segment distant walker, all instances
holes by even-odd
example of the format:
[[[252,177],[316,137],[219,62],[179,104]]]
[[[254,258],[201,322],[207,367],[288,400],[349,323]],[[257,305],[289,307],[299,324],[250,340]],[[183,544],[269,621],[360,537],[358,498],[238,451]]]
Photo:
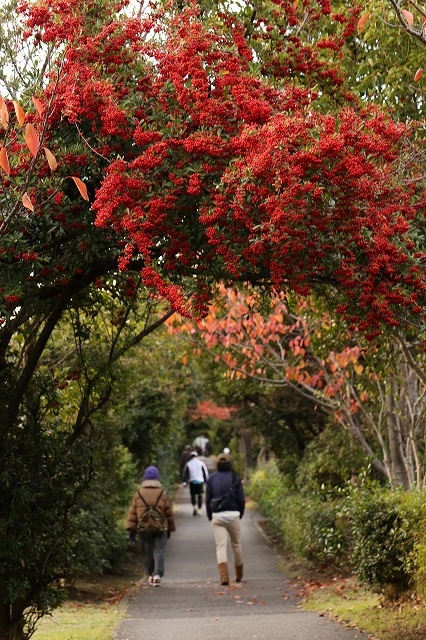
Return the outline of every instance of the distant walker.
[[[201,514],[201,511],[203,503],[204,485],[209,477],[209,473],[206,465],[203,461],[199,459],[196,451],[193,451],[188,462],[185,465],[182,478],[182,483],[184,487],[189,482],[191,504],[193,505],[193,515]]]

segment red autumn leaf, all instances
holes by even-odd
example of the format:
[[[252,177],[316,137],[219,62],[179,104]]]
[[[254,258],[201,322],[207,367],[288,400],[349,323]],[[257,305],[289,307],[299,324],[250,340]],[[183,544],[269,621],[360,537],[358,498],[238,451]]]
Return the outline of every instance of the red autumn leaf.
[[[54,171],[57,169],[58,165],[57,161],[54,155],[47,147],[43,147],[49,166],[52,171]]]
[[[29,122],[26,126],[25,137],[25,141],[29,150],[34,157],[37,155],[39,147],[39,139],[33,125]]]
[[[20,104],[16,101],[12,101],[15,109],[15,114],[19,124],[22,128],[25,118],[25,113],[23,109]]]
[[[0,167],[4,170],[7,175],[10,175],[10,166],[6,149],[3,146],[0,150]]]
[[[34,97],[33,96],[32,100],[35,107],[39,116],[42,117],[43,114],[45,110],[45,106],[44,105],[38,98]]]
[[[366,13],[362,15],[358,22],[357,27],[358,34],[360,34],[363,30],[367,21],[371,15],[370,13]]]
[[[72,178],[76,185],[82,197],[87,201],[89,201],[89,199],[86,185],[82,182],[82,180],[77,177],[73,176],[69,176]]]
[[[422,77],[423,73],[423,69],[421,68],[419,68],[415,74],[414,77],[414,81],[417,82]]]
[[[409,26],[412,27],[414,21],[414,17],[412,13],[409,11],[404,9],[400,11]]]
[[[2,125],[4,129],[8,129],[9,119],[9,113],[6,105],[3,99],[1,97],[0,106],[0,120]]]
[[[24,207],[34,212],[34,208],[32,203],[31,200],[26,192],[25,192],[22,197],[22,203]]]

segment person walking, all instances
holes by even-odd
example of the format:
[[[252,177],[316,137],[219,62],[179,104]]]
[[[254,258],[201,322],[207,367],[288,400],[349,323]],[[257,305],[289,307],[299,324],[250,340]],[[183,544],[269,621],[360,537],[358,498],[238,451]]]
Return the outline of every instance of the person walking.
[[[241,525],[240,521],[244,514],[245,506],[245,497],[241,479],[232,469],[232,463],[230,455],[222,452],[217,458],[217,471],[208,478],[206,485],[206,508],[208,518],[211,522],[216,549],[216,555],[221,585],[229,585],[229,570],[227,545],[229,536],[233,556],[236,582],[241,582],[243,575],[243,561],[241,539]]]
[[[193,515],[201,514],[201,511],[203,503],[204,485],[209,477],[209,473],[206,464],[198,458],[198,454],[196,451],[192,451],[189,459],[184,468],[182,479],[183,486],[186,486],[189,481],[189,483],[191,504],[193,505]]]
[[[159,469],[154,466],[149,466],[145,469],[142,485],[134,495],[126,518],[126,528],[129,532],[129,539],[135,542],[138,531],[140,535],[144,567],[148,577],[148,581],[152,586],[159,587],[164,573],[164,558],[166,543],[171,533],[176,531],[171,502],[161,483]],[[153,506],[160,516],[159,521],[163,530],[159,533],[141,531],[144,520],[144,515]]]

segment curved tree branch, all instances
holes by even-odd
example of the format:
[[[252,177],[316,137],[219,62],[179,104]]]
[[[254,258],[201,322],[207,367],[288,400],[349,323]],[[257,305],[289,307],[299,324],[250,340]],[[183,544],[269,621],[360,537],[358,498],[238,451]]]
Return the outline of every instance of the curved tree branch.
[[[400,5],[400,0],[389,0],[394,9],[397,17],[402,27],[407,33],[415,38],[424,44],[426,44],[426,28],[424,27],[425,23],[423,23],[422,27],[418,30],[410,26],[405,18]],[[408,2],[423,16],[421,17],[426,17],[426,13],[411,0]]]

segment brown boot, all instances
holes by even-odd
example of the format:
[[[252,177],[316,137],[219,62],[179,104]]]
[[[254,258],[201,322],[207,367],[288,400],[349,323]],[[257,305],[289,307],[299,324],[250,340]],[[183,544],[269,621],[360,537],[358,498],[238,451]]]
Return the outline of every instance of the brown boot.
[[[235,578],[236,582],[240,582],[242,581],[243,573],[243,565],[242,565],[237,566],[236,564],[235,569]]]
[[[220,563],[218,564],[220,579],[221,585],[229,585],[229,575],[228,564],[226,563]]]

